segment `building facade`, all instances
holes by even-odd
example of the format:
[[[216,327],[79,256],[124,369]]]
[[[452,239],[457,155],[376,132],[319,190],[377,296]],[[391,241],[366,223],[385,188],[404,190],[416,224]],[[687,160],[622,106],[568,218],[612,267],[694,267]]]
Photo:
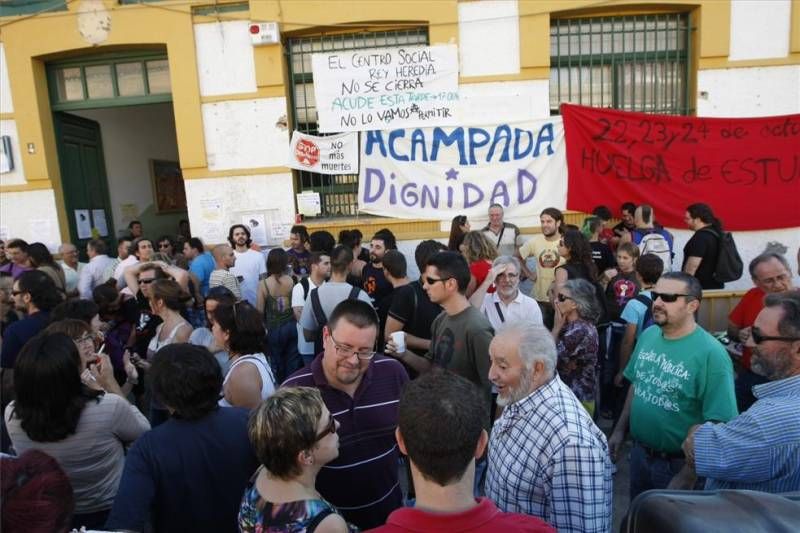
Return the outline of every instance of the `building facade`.
[[[317,132],[310,54],[317,51],[448,43],[459,45],[459,96],[474,118],[488,123],[539,118],[557,114],[561,101],[656,113],[740,117],[800,113],[800,0],[691,0],[687,1],[571,0],[369,0],[316,1],[310,0],[162,0],[11,0],[0,3],[0,128],[13,165],[0,175],[0,234],[56,245],[62,241],[84,242],[88,229],[114,238],[126,233],[130,220],[142,220],[148,236],[176,232],[179,219],[188,218],[194,233],[210,243],[223,241],[229,225],[255,213],[262,215],[269,235],[278,240],[296,219],[296,193],[311,190],[320,192],[323,214],[308,224],[332,230],[355,225],[357,176],[322,176],[285,167],[292,131]],[[393,228],[400,236],[441,237],[448,223],[362,218],[356,223],[367,236],[372,226]],[[252,25],[275,22],[277,40],[254,45]],[[738,240],[746,256],[763,250],[764,236],[741,235]],[[787,229],[769,237],[796,251],[800,236]],[[533,232],[534,218],[522,222]]]

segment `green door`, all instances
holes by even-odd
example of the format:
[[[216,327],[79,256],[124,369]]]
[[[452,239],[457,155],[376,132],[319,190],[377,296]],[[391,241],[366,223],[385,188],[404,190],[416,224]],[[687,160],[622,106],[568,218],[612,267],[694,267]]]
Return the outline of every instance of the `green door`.
[[[99,124],[95,121],[62,112],[55,112],[54,121],[63,190],[71,240],[79,249],[81,257],[86,260],[85,252],[86,244],[92,237],[92,233],[100,235],[111,248],[115,245],[113,221]]]

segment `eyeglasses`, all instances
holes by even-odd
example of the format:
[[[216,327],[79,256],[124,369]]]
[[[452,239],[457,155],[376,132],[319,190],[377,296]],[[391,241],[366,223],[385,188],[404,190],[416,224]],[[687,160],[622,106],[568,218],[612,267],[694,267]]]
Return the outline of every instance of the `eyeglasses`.
[[[651,291],[652,301],[656,301],[659,297],[663,302],[668,303],[672,303],[677,301],[678,297],[682,297],[693,298],[692,295],[687,294],[673,293],[662,293],[654,291]]]
[[[567,300],[575,300],[571,297],[560,293],[558,294],[557,295],[557,299],[558,301],[563,303],[564,302]]]
[[[358,351],[348,347],[339,344],[334,338],[331,331],[329,333],[329,337],[334,345],[338,357],[343,359],[348,358],[355,354],[359,360],[369,360],[373,358],[376,352],[377,351]]]
[[[329,422],[327,426],[321,433],[317,435],[314,441],[315,443],[321,440],[327,436],[331,434],[335,434],[337,431],[336,422],[335,418],[331,415],[329,415]]]
[[[139,279],[138,282],[140,284],[148,284],[153,282],[154,280],[155,282],[155,278],[145,278],[143,279]]]
[[[425,277],[424,279],[427,285],[432,285],[438,282],[445,282],[450,279],[452,279],[452,277],[440,278],[439,279],[426,276]]]
[[[791,342],[800,340],[800,337],[767,336],[762,334],[760,328],[753,326],[751,329],[751,335],[753,342],[757,345],[769,340],[778,341]]]

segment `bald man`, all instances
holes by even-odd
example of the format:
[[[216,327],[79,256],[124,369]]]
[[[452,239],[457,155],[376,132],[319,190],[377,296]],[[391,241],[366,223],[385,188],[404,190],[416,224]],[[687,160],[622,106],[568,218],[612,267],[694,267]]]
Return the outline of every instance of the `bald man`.
[[[209,280],[209,289],[218,286],[223,286],[229,289],[239,301],[242,297],[239,279],[229,270],[236,264],[236,257],[231,246],[224,243],[213,248],[212,253],[215,263],[215,270],[212,271]]]

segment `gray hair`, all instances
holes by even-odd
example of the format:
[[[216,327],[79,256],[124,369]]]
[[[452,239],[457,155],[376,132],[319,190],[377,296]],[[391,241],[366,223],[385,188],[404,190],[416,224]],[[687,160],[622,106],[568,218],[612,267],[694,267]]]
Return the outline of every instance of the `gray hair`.
[[[557,350],[551,332],[543,326],[527,321],[506,322],[496,336],[514,335],[519,337],[518,354],[526,371],[530,371],[536,361],[542,362],[548,375],[554,375],[557,363]]]
[[[768,294],[765,299],[765,307],[771,308],[776,307],[782,308],[783,312],[783,316],[780,320],[778,326],[778,331],[781,336],[790,337],[800,337],[800,294],[796,291],[788,291],[790,292]]]
[[[792,272],[789,263],[783,255],[779,253],[771,251],[767,251],[755,257],[749,264],[748,268],[751,278],[755,278],[755,271],[758,266],[773,259],[777,260],[785,267],[788,272]]]
[[[512,264],[514,265],[518,273],[521,273],[521,265],[519,260],[514,257],[505,255],[504,256],[500,256],[494,259],[493,264],[492,262],[492,267],[496,267],[501,265],[505,265]]]
[[[576,304],[578,313],[580,317],[594,323],[601,317],[601,308],[597,298],[597,294],[595,286],[585,279],[578,278],[576,279],[571,279],[564,283],[563,288],[568,290],[572,299]]]
[[[703,293],[701,284],[696,277],[683,272],[672,271],[664,273],[660,278],[661,280],[668,279],[675,280],[683,282],[686,287],[686,292],[693,300],[701,301]]]

